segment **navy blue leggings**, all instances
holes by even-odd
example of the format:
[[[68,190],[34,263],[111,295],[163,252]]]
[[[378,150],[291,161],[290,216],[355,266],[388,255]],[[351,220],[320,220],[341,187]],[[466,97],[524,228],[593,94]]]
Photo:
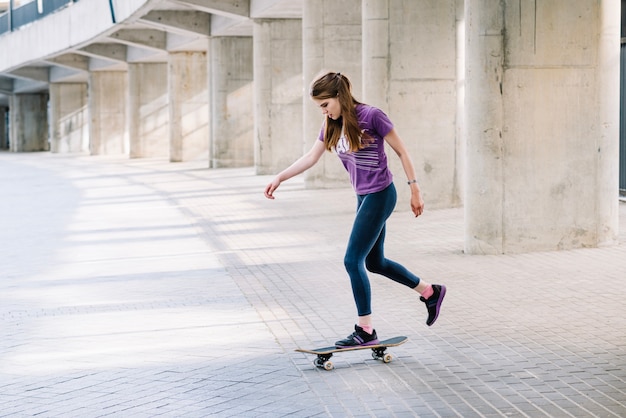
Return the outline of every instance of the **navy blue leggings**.
[[[344,259],[344,264],[350,278],[359,317],[371,314],[371,288],[366,269],[373,273],[377,273],[406,286],[414,289],[418,284],[420,279],[398,263],[385,258],[384,253],[385,225],[396,204],[397,196],[395,186],[392,184],[382,191],[365,195],[357,195],[357,211]]]

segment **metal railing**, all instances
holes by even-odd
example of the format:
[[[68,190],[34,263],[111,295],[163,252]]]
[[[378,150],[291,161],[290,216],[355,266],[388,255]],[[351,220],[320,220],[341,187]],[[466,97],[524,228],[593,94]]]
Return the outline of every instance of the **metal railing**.
[[[0,35],[13,31],[22,26],[29,24],[50,14],[66,7],[80,0],[35,0],[15,8],[13,1],[9,1],[9,9],[0,16]]]

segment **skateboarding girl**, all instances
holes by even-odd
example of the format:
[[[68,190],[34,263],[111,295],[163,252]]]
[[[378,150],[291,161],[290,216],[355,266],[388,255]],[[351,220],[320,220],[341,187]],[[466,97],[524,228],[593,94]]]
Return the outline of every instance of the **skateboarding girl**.
[[[274,193],[281,183],[307,170],[317,163],[325,151],[335,152],[348,172],[352,186],[357,196],[357,210],[344,259],[344,264],[350,279],[358,314],[358,322],[355,326],[355,331],[346,338],[335,343],[339,347],[378,344],[378,339],[372,323],[371,290],[367,270],[381,275],[413,289],[421,295],[420,300],[425,303],[428,314],[426,325],[431,326],[436,321],[446,292],[446,286],[426,283],[401,265],[386,258],[384,254],[385,225],[396,204],[397,196],[384,147],[386,141],[399,157],[411,192],[411,210],[416,217],[423,213],[424,205],[413,164],[405,146],[387,115],[379,109],[359,102],[352,96],[350,80],[340,73],[329,72],[316,79],[311,85],[310,96],[325,117],[318,139],[309,151],[277,175],[265,188],[265,197],[274,200]]]

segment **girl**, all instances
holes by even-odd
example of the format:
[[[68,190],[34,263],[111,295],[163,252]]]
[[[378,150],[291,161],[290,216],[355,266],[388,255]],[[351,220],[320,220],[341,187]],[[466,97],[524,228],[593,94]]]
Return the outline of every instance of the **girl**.
[[[423,213],[424,205],[412,162],[404,144],[386,114],[379,109],[359,102],[352,96],[351,84],[347,77],[338,73],[330,72],[313,81],[310,91],[310,95],[315,104],[320,107],[325,119],[317,141],[308,152],[276,176],[265,188],[265,197],[274,200],[274,192],[282,182],[303,172],[316,164],[325,151],[335,151],[349,174],[350,180],[357,196],[357,211],[345,254],[344,264],[350,278],[358,315],[358,322],[353,333],[335,343],[339,347],[373,345],[379,342],[372,324],[371,311],[371,289],[366,269],[373,273],[377,273],[415,290],[421,295],[420,300],[425,303],[428,314],[426,325],[431,326],[436,321],[446,290],[446,286],[427,283],[399,264],[384,257],[385,223],[395,207],[397,197],[384,147],[385,140],[400,158],[411,192],[411,209],[416,217]]]

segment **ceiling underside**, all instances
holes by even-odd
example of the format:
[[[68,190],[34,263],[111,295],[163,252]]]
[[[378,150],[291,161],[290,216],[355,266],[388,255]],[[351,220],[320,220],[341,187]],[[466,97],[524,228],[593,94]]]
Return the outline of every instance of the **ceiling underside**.
[[[252,36],[254,19],[298,19],[302,17],[302,0],[164,0],[152,2],[153,6],[142,15],[117,24],[114,32],[102,35],[79,47],[68,49],[54,56],[43,57],[38,61],[26,63],[22,66],[0,74],[0,105],[7,106],[9,95],[24,93],[39,93],[47,91],[49,83],[87,83],[89,71],[125,71],[129,63],[166,63],[169,52],[184,51],[207,51],[209,38],[216,36]],[[0,0],[0,9],[4,6]],[[1,36],[13,36],[9,33]]]

